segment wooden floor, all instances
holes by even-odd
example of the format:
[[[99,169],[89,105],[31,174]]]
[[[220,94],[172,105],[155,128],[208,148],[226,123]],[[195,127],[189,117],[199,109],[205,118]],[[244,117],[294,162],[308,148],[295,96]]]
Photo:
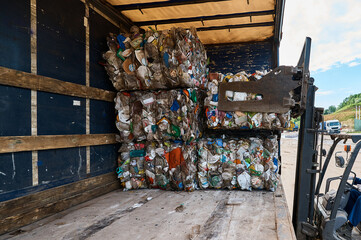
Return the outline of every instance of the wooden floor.
[[[283,189],[279,188],[276,193],[259,191],[248,192],[242,191],[228,191],[218,190],[196,191],[191,193],[154,190],[141,190],[124,192],[117,190],[30,225],[24,227],[13,233],[1,236],[0,239],[5,239],[9,237],[13,239],[152,239],[267,239],[295,239],[288,211]]]

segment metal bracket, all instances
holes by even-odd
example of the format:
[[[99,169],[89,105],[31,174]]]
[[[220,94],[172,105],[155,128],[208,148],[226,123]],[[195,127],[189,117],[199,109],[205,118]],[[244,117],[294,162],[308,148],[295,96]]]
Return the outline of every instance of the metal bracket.
[[[297,117],[302,115],[306,108],[307,94],[309,86],[313,84],[313,78],[310,78],[309,67],[311,43],[311,39],[307,37],[298,63],[297,67],[281,66],[276,68],[258,81],[240,82],[220,83],[219,87],[218,110],[224,111],[264,112],[285,113],[291,109],[291,117]],[[226,91],[233,91],[257,94],[262,94],[262,100],[238,101],[229,101],[226,96]]]
[[[305,171],[310,174],[313,174],[320,173],[320,170],[308,169]]]
[[[317,237],[318,235],[318,231],[317,227],[314,226],[307,222],[301,222],[301,228],[302,233],[310,237]]]
[[[266,75],[258,81],[238,82],[220,83],[219,88],[219,94],[218,109],[222,111],[238,111],[261,112],[266,112],[285,113],[287,112],[298,103],[291,97],[290,93],[301,84],[299,80],[295,80],[294,77],[299,72],[298,68],[286,66],[281,66],[274,69],[273,71]],[[262,100],[238,101],[229,101],[226,96],[226,91],[244,92],[249,93],[262,94]]]

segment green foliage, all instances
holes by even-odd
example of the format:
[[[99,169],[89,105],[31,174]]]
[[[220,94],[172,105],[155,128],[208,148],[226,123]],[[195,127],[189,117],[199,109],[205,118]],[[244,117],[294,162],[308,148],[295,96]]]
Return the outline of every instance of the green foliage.
[[[330,114],[330,113],[329,109],[325,109],[324,111],[324,115],[326,115]]]
[[[328,111],[329,109],[329,113],[334,113],[336,110],[336,106],[332,105],[330,107],[329,105]]]
[[[346,98],[338,105],[337,110],[338,110],[342,109],[351,105],[360,104],[361,104],[361,93],[357,94],[351,95],[350,96]]]

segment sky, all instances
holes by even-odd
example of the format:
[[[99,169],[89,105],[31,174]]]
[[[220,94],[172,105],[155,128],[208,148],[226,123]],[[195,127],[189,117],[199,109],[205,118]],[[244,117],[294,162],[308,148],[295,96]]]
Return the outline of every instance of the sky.
[[[345,0],[341,1],[337,0],[286,0],[285,10],[283,24],[283,33],[280,48],[280,65],[296,65],[300,56],[306,36],[312,37],[310,67],[311,75],[315,80],[314,84],[318,87],[315,106],[327,108],[331,105],[338,106],[344,98],[352,94],[361,93],[361,0]]]

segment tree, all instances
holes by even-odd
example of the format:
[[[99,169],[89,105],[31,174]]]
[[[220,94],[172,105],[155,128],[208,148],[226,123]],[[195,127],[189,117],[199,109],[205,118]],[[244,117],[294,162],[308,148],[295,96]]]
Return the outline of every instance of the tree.
[[[324,111],[324,115],[330,114],[329,109],[325,109]]]
[[[331,105],[331,107],[330,105],[328,109],[329,113],[334,113],[336,111],[336,107],[333,105]]]

